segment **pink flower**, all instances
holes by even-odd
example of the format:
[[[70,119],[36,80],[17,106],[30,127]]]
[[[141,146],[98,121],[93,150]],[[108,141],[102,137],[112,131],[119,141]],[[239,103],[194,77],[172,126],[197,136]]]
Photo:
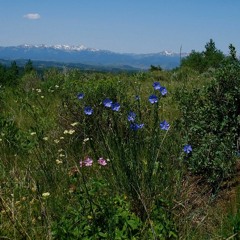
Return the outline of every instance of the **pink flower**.
[[[93,160],[92,159],[88,157],[88,159],[87,157],[84,161],[84,165],[87,166],[92,166],[93,162]]]
[[[81,159],[79,163],[81,168],[83,167],[83,161]]]
[[[98,159],[98,163],[103,166],[106,166],[107,165],[107,161],[101,157],[101,158]]]
[[[80,167],[86,166],[87,167],[92,166],[93,162],[93,160],[91,158],[87,157],[84,161],[80,160],[79,165],[80,163]]]

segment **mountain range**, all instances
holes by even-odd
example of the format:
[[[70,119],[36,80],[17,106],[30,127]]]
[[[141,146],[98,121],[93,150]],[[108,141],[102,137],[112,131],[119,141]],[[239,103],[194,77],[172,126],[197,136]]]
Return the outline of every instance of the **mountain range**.
[[[144,70],[149,69],[151,65],[158,66],[164,69],[171,69],[179,66],[180,62],[180,54],[168,51],[164,51],[157,53],[142,54],[126,53],[118,53],[106,50],[102,50],[90,48],[88,48],[82,45],[77,46],[63,45],[56,45],[50,46],[42,44],[40,45],[33,45],[23,44],[25,45],[2,47],[0,47],[0,59],[9,60],[30,59],[33,61],[39,61],[60,62],[66,64],[72,63],[73,64],[80,64],[99,67],[124,68]],[[187,56],[187,53],[182,53],[181,57]]]

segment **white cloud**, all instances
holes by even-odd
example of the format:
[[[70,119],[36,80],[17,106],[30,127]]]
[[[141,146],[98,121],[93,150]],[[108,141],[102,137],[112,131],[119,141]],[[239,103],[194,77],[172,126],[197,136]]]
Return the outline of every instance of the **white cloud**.
[[[37,13],[29,13],[23,16],[23,17],[28,19],[31,20],[35,20],[40,19],[41,16]]]

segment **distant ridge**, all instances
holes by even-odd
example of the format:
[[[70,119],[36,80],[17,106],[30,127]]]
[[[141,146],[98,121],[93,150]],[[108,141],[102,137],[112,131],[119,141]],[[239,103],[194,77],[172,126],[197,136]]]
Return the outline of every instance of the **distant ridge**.
[[[142,54],[124,53],[119,53],[113,52],[106,50],[102,50],[91,48],[86,47],[83,45],[76,46],[66,45],[54,45],[50,46],[43,44],[38,45],[34,45],[24,44],[25,45],[2,47],[0,47],[0,59],[10,60],[23,59],[28,59],[40,61],[48,61],[68,63],[77,63],[81,64],[98,66],[103,67],[113,67],[127,66],[138,69],[149,69],[151,65],[161,66],[164,69],[171,69],[179,66],[180,63],[180,54],[169,51],[164,51],[157,53]],[[183,57],[187,55],[186,53],[182,53],[181,56]]]

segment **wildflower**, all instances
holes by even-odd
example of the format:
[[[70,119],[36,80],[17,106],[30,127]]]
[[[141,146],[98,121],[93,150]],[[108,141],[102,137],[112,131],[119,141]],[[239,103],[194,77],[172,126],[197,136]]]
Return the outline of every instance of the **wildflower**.
[[[93,160],[91,158],[87,157],[84,161],[80,160],[79,164],[80,162],[80,167],[87,166],[87,167],[92,166],[93,162]]]
[[[63,140],[65,138],[62,136],[58,139]]]
[[[79,100],[83,99],[85,95],[83,94],[85,93],[79,93],[77,96],[77,97]]]
[[[149,96],[149,101],[152,105],[153,104],[158,102],[158,99],[156,95],[153,95]]]
[[[93,111],[94,110],[90,107],[88,106],[84,108],[84,113],[87,115],[92,115]]]
[[[70,126],[74,126],[73,127],[79,124],[79,122],[75,122],[70,124],[72,125]]]
[[[132,123],[130,126],[130,128],[135,131],[136,131],[143,128],[144,126],[144,124],[142,124]]]
[[[135,113],[131,111],[130,113],[129,111],[128,117],[128,121],[133,122],[135,121],[136,115]]]
[[[56,139],[54,141],[56,144],[60,142],[58,141],[60,140]]]
[[[63,163],[63,161],[58,159],[56,159],[56,164],[58,164],[58,165]]]
[[[43,140],[46,141],[48,140],[48,137],[43,137]]]
[[[61,153],[60,152],[59,157],[64,157],[65,155]]]
[[[71,129],[67,132],[71,135],[76,131],[73,129]]]
[[[184,152],[188,154],[192,152],[192,146],[188,144],[186,144],[183,149]]]
[[[112,100],[111,100],[107,98],[108,99],[103,100],[103,105],[108,108],[111,108],[112,106]]]
[[[93,160],[92,159],[88,157],[88,158],[84,160],[84,165],[87,166],[92,166],[93,162]]]
[[[89,138],[85,138],[83,141],[84,143],[90,140]]]
[[[167,93],[167,89],[165,87],[161,87],[160,90],[160,94],[161,92],[162,96],[165,96]]]
[[[120,104],[116,102],[117,103],[113,103],[112,106],[111,106],[113,111],[119,111],[120,107]]]
[[[31,136],[36,135],[36,132],[31,132],[30,134]]]
[[[166,121],[164,119],[164,121],[160,123],[160,128],[163,130],[167,130],[165,131],[169,130],[170,126],[170,124]]]
[[[55,85],[55,88],[59,88],[59,86],[57,85]]]
[[[48,192],[44,192],[46,193],[42,193],[42,197],[46,198],[50,196],[50,193]]]
[[[41,98],[43,99],[44,97],[42,94]]]
[[[160,90],[161,86],[159,82],[154,82],[152,86],[153,86],[155,90]]]
[[[98,163],[102,166],[106,166],[107,165],[107,161],[101,157],[101,158],[98,159]]]

